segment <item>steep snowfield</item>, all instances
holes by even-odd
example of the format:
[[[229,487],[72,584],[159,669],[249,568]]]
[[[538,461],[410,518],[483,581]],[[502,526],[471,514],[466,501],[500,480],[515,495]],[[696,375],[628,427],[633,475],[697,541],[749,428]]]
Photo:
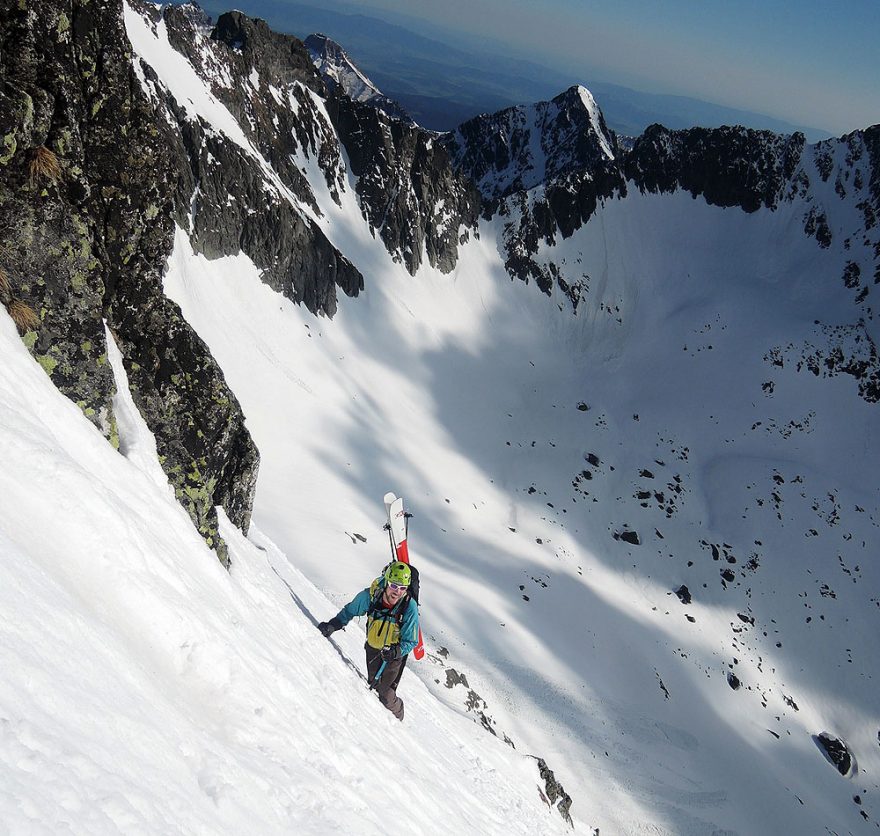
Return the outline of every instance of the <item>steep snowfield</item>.
[[[578,817],[613,832],[762,833],[874,828],[879,717],[873,680],[877,673],[877,486],[870,472],[877,440],[876,408],[858,399],[851,378],[825,380],[774,367],[763,355],[814,334],[814,318],[849,317],[836,286],[823,286],[823,255],[809,239],[789,237],[797,209],[754,213],[717,209],[687,195],[639,196],[608,204],[588,226],[553,251],[557,264],[590,274],[590,292],[577,312],[506,276],[496,250],[497,231],[487,224],[448,277],[425,268],[413,279],[362,231],[349,193],[341,208],[322,201],[326,233],[365,274],[366,291],[358,300],[344,300],[333,322],[313,317],[267,289],[244,257],[208,262],[194,254],[180,231],[165,288],[211,347],[239,398],[263,457],[254,519],[317,585],[340,605],[387,559],[380,498],[388,488],[406,496],[413,511],[410,544],[422,573],[424,629],[430,654],[441,648],[488,705],[485,712],[519,748],[545,757],[573,798]],[[860,772],[850,780],[838,775],[811,738],[824,730],[844,738],[858,755]],[[435,692],[455,702],[435,661],[410,666]],[[684,583],[694,598],[684,606],[672,592]],[[626,530],[639,533],[640,546],[614,537]],[[728,671],[743,684],[733,691]]]
[[[328,618],[334,608],[256,527],[248,542],[230,525],[223,526],[235,567],[228,575],[191,526],[157,466],[152,439],[127,396],[118,401],[124,456],[113,450],[73,404],[60,395],[22,345],[8,316],[0,315],[0,459],[0,558],[0,829],[4,833],[205,833],[388,833],[389,823],[405,821],[411,831],[562,833],[568,828],[538,800],[536,764],[442,707],[412,675],[400,686],[410,714],[402,726],[383,709],[358,674],[362,641],[351,629],[333,647],[314,629],[314,618]]]
[[[179,230],[164,286],[215,355],[240,400],[262,457],[251,537],[224,526],[234,567],[227,576],[199,539],[153,463],[150,439],[130,405],[121,404],[122,457],[53,388],[2,317],[0,383],[2,679],[0,686],[0,820],[14,832],[388,832],[390,815],[417,832],[558,832],[563,826],[539,803],[533,754],[544,758],[573,799],[578,829],[651,834],[876,832],[878,819],[880,571],[878,565],[877,407],[860,400],[850,377],[823,379],[796,365],[803,345],[861,339],[855,307],[841,287],[842,237],[855,227],[835,215],[835,245],[826,251],[805,235],[800,201],[749,215],[679,194],[610,201],[574,236],[537,254],[585,289],[576,315],[565,297],[551,298],[507,276],[498,253],[501,221],[484,223],[449,276],[424,267],[412,278],[368,232],[349,181],[338,206],[330,196],[315,152],[297,160],[316,195],[323,232],[364,275],[365,293],[342,301],[334,321],[315,317],[267,288],[247,257],[205,261]],[[404,496],[413,512],[409,545],[422,574],[422,613],[428,656],[409,666],[401,687],[408,715],[401,727],[364,690],[359,628],[349,627],[333,648],[313,628],[374,577],[388,558],[381,497],[390,489]],[[155,33],[129,10],[126,20],[135,47],[186,108],[256,156],[260,154],[196,75],[177,61],[160,26]],[[846,740],[859,762],[851,776],[840,776],[813,741],[823,730]],[[268,182],[296,205],[263,160]],[[817,320],[844,326],[830,337]]]

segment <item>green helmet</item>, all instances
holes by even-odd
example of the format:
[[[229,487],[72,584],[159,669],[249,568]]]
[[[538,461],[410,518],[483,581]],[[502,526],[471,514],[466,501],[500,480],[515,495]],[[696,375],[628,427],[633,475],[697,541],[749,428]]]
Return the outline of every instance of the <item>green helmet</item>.
[[[398,561],[394,561],[386,569],[384,573],[384,578],[386,583],[392,583],[403,586],[409,586],[411,581],[411,571],[408,564]]]

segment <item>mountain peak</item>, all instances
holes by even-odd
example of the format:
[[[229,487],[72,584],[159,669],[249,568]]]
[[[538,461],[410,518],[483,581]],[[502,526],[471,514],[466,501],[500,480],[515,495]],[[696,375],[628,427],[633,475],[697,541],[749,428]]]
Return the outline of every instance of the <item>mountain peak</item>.
[[[312,66],[311,57],[301,42],[293,36],[274,32],[263,19],[250,17],[238,10],[222,14],[218,19],[211,37],[242,55],[247,65],[253,67],[259,64],[268,77],[272,78],[277,85],[299,82],[316,92],[323,92],[323,84]]]
[[[588,122],[585,126],[578,121],[578,127],[585,129],[596,138],[603,156],[609,161],[615,159],[615,153],[613,149],[615,144],[612,134],[606,124],[601,110],[590,90],[583,85],[577,84],[572,86],[551,101],[559,107],[572,109],[583,112],[587,117]]]
[[[346,94],[355,101],[367,101],[382,94],[369,78],[353,63],[342,46],[323,33],[315,33],[308,36],[304,42],[316,67],[332,87],[341,87]]]
[[[210,15],[197,3],[192,0],[189,0],[177,6],[177,11],[198,28],[205,29],[212,27],[213,21]]]
[[[599,171],[615,160],[617,144],[614,134],[607,128],[600,109],[588,88],[575,84],[549,101],[512,107],[491,115],[481,115],[464,123],[443,138],[456,166],[471,177],[487,200],[497,200],[515,191],[528,190],[574,171]]]
[[[353,100],[369,104],[381,110],[392,117],[409,123],[414,121],[400,104],[384,95],[378,88],[354,63],[341,45],[323,33],[314,33],[307,37],[304,43],[316,68],[331,89],[340,89]]]

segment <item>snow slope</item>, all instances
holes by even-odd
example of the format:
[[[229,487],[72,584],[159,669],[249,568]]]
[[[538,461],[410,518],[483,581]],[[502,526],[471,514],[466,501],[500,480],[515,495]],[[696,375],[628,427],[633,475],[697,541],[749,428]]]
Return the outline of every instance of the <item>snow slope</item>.
[[[575,801],[575,814],[612,832],[765,833],[876,827],[860,816],[876,795],[878,713],[874,696],[877,670],[877,486],[871,475],[878,426],[875,408],[857,398],[850,378],[826,380],[775,368],[763,358],[771,347],[811,336],[816,316],[850,315],[835,287],[825,286],[814,242],[802,237],[781,258],[774,246],[792,223],[797,209],[745,214],[681,196],[636,196],[606,205],[591,223],[553,252],[558,264],[580,263],[592,275],[588,301],[577,312],[506,276],[496,251],[497,230],[486,224],[450,276],[424,268],[413,279],[358,228],[355,205],[322,203],[326,233],[365,274],[366,292],[357,301],[345,300],[333,322],[313,317],[265,288],[245,258],[208,262],[194,255],[180,232],[165,287],[210,346],[239,398],[263,457],[254,520],[340,605],[386,560],[380,498],[388,487],[406,496],[414,513],[409,542],[422,573],[424,628],[431,653],[442,647],[484,700],[499,732],[546,759]],[[861,772],[849,781],[836,774],[811,738],[824,730],[843,737],[857,753]],[[411,666],[441,696],[434,666]],[[685,607],[672,592],[687,584],[694,600]],[[639,533],[640,546],[614,537],[627,531]],[[728,672],[743,684],[733,691]]]
[[[0,439],[2,506],[0,513],[0,741],[0,830],[5,833],[386,833],[390,815],[416,833],[436,833],[439,824],[459,832],[563,832],[565,825],[538,800],[536,765],[439,705],[414,676],[400,686],[411,714],[402,726],[370,694],[358,672],[362,642],[354,631],[329,644],[314,628],[315,619],[329,617],[334,608],[256,527],[248,541],[231,525],[224,525],[235,567],[227,575],[177,504],[155,459],[153,442],[127,395],[118,402],[123,455],[114,451],[74,405],[59,394],[19,340],[11,320],[0,316]]]
[[[129,404],[121,404],[122,457],[51,386],[2,317],[0,526],[3,560],[0,819],[14,832],[386,832],[389,807],[416,832],[560,832],[560,821],[539,804],[532,753],[545,759],[573,798],[578,830],[651,834],[875,832],[878,819],[878,566],[877,413],[846,376],[827,379],[778,360],[827,337],[816,321],[841,323],[841,340],[860,340],[856,310],[839,286],[840,244],[823,251],[803,233],[804,204],[747,214],[679,194],[610,200],[573,236],[537,253],[585,291],[578,309],[508,277],[499,254],[501,220],[485,222],[448,276],[424,267],[412,278],[368,232],[349,175],[338,205],[330,195],[315,150],[297,160],[316,195],[323,232],[364,273],[365,293],[342,301],[334,321],[312,316],[269,289],[246,256],[206,261],[179,230],[164,287],[211,348],[239,399],[263,458],[249,539],[224,526],[234,568],[227,576],[196,535],[154,465],[149,438]],[[355,625],[329,645],[313,628],[375,576],[388,557],[381,498],[388,489],[406,496],[413,513],[409,545],[421,572],[426,661],[410,665],[401,686],[408,717],[398,726],[362,687],[361,634]],[[194,113],[240,144],[230,115],[156,37],[129,16],[136,48]],[[859,762],[851,775],[839,776],[814,742],[823,730],[846,740]],[[405,790],[389,791],[386,773],[406,776]]]

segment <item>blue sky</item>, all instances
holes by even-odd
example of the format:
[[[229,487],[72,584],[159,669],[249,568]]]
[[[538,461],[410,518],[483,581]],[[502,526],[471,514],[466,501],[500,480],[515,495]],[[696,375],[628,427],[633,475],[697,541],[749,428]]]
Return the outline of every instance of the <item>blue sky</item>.
[[[844,4],[822,0],[752,0],[687,2],[683,0],[623,0],[600,2],[590,0],[417,0],[362,0],[349,4],[363,10],[408,15],[450,30],[458,29],[506,43],[509,49],[544,64],[575,73],[586,83],[591,79],[617,83],[650,92],[679,94],[759,112],[840,133],[880,122],[880,0],[847,0]]]

